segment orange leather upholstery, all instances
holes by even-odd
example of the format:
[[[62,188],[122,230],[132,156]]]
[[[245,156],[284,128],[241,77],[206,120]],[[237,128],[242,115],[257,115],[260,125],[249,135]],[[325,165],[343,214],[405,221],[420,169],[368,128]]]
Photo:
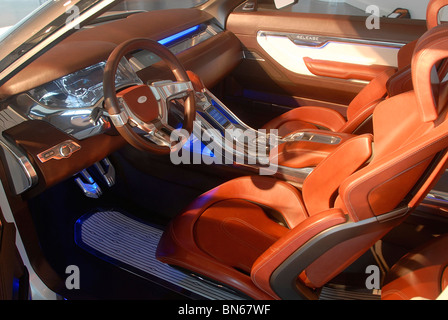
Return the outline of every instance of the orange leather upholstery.
[[[372,79],[356,96],[347,107],[347,117],[345,118],[335,110],[323,111],[323,107],[307,106],[299,107],[289,111],[275,118],[264,125],[262,129],[277,129],[280,136],[285,136],[295,131],[313,128],[318,128],[336,132],[353,133],[371,116],[374,109],[379,102],[384,99],[412,89],[412,85],[410,69],[411,60],[417,40],[407,44],[400,49],[397,56],[398,66],[398,70],[393,68],[379,68],[377,65],[370,69],[368,75],[364,75],[366,80]],[[428,5],[427,10],[427,24],[428,30],[438,25],[438,13],[441,8],[448,4],[448,0],[431,0]],[[333,70],[338,78],[351,77],[344,74],[340,75],[338,74],[344,71],[343,66],[327,63],[324,69],[321,61],[315,61],[309,58],[305,58],[305,61],[309,67],[317,70],[315,73],[319,76],[318,68],[323,68],[327,74]],[[376,69],[380,70],[373,79],[371,71]],[[319,62],[322,65],[315,66]]]
[[[431,0],[428,5],[426,15],[427,26],[428,30],[438,25],[439,23],[438,15],[441,9],[447,5],[448,5],[448,3],[444,0]]]
[[[200,197],[189,206],[185,212],[174,219],[165,231],[157,249],[157,258],[166,263],[178,266],[188,270],[194,270],[202,275],[228,285],[256,299],[273,299],[270,295],[254,285],[245,269],[256,257],[251,254],[252,250],[258,252],[267,250],[271,244],[276,242],[282,233],[286,233],[288,229],[279,225],[273,228],[277,229],[266,233],[263,228],[272,228],[274,223],[273,217],[280,212],[278,217],[283,221],[283,225],[292,228],[308,217],[300,194],[295,188],[288,184],[271,178],[254,176],[237,178],[209,191]],[[255,239],[250,239],[246,245],[251,249],[243,251],[248,257],[244,259],[244,265],[240,264],[236,258],[241,258],[241,253],[233,257],[233,251],[238,250],[233,242],[233,247],[226,242],[221,242],[227,234],[238,242],[243,243],[247,237],[243,233],[247,231],[251,236],[256,235]],[[202,238],[213,223],[217,224],[216,228],[222,229],[218,232],[213,226],[214,233],[211,238],[207,238],[198,243],[197,236]],[[222,221],[214,218],[213,212],[220,212],[228,217]],[[239,223],[235,225],[225,223],[226,219],[230,218],[232,213],[238,213],[232,220]],[[259,224],[252,228],[253,214],[254,212]],[[204,219],[210,220],[202,223],[198,229],[198,221]],[[227,208],[231,207],[230,211],[223,210],[222,201]],[[202,217],[203,213],[208,211],[207,216]],[[226,261],[232,264],[225,264],[220,261]],[[239,235],[244,238],[238,240]],[[257,204],[258,208],[251,204]]]
[[[408,43],[401,48],[400,49],[397,54],[397,62],[398,70],[402,70],[410,65],[414,50],[417,43],[418,39]]]
[[[393,68],[384,70],[374,78],[367,86],[362,89],[352,101],[347,108],[347,120],[337,111],[325,107],[307,106],[299,107],[291,110],[275,118],[264,125],[263,129],[277,129],[280,136],[285,136],[295,131],[311,128],[317,128],[336,132],[353,133],[372,113],[376,105],[387,96],[387,83],[390,78],[397,70]]]
[[[300,131],[304,129],[312,129],[325,128],[335,132],[347,122],[342,115],[335,110],[323,107],[313,107],[303,106],[305,107],[296,108],[283,114],[267,123],[263,128],[270,129],[274,128],[277,129],[280,136],[284,136],[295,131]]]
[[[325,76],[330,77],[342,79],[355,79],[369,81],[373,80],[377,75],[387,70],[396,68],[380,65],[365,65],[342,62],[333,61],[329,60],[313,59],[308,57],[303,58],[305,64],[310,72],[315,75]]]
[[[438,14],[442,8],[448,5],[448,1],[444,0],[430,0],[427,6],[426,17],[426,22],[428,31],[439,24]],[[398,55],[398,69],[400,70],[410,65],[414,50],[417,43],[418,39],[408,43],[399,50]]]
[[[352,100],[347,110],[347,120],[338,112],[332,109],[321,107],[305,106],[293,109],[268,122],[262,128],[269,129],[277,129],[280,136],[284,136],[293,132],[305,129],[312,128],[326,129],[334,132],[351,133],[364,121],[372,114],[374,107],[387,95],[386,84],[389,78],[394,72],[391,68],[380,74],[374,79]]]
[[[338,209],[333,209],[315,215],[305,220],[270,247],[254,262],[252,269],[251,275],[253,283],[258,287],[262,289],[272,297],[279,300],[278,296],[271,286],[270,281],[270,277],[277,267],[299,248],[312,238],[327,229],[342,224],[346,222],[346,217],[342,211]],[[302,281],[306,281],[306,275],[300,275]]]
[[[304,181],[301,191],[273,178],[261,176],[239,178],[225,183],[199,197],[187,210],[175,218],[163,235],[156,254],[160,261],[187,269],[236,289],[255,299],[316,299],[320,288],[345,269],[394,227],[401,223],[431,189],[448,166],[448,107],[445,84],[435,82],[428,76],[437,61],[448,57],[448,25],[432,28],[417,43],[412,63],[412,79],[416,89],[390,98],[380,103],[373,112],[373,133],[354,136],[343,143],[318,165]]]
[[[391,268],[386,277],[382,289],[381,298],[384,300],[407,300],[415,298],[436,299],[447,286],[448,274],[448,256],[447,252],[448,244],[448,233],[437,238],[403,257]]]
[[[297,168],[314,167],[336,150],[339,146],[341,144],[355,136],[350,134],[331,132],[319,130],[313,130],[307,129],[302,131],[312,135],[315,134],[319,136],[326,136],[340,140],[339,142],[334,144],[324,143],[317,143],[313,141],[304,140],[290,141],[281,144],[274,148],[270,152],[270,162],[286,167]]]
[[[389,78],[386,85],[387,89],[387,96],[391,97],[401,93],[409,91],[413,89],[410,60],[409,58],[409,64],[403,67],[399,67],[397,72],[393,76]]]
[[[236,199],[230,199],[217,202],[204,211],[195,226],[195,237],[200,249],[222,263],[232,266],[237,269],[250,274],[250,272],[253,262],[268,248],[287,232],[287,228],[272,220],[261,207],[246,200]],[[217,219],[221,223],[216,223]]]

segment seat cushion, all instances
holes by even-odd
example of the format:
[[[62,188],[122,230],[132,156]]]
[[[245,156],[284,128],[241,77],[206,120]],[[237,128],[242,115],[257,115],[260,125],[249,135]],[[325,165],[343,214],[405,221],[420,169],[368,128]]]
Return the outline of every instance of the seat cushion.
[[[245,200],[234,199],[220,201],[216,203],[203,212],[195,227],[194,234],[196,241],[201,249],[212,256],[219,261],[233,267],[243,271],[249,274],[253,263],[266,249],[288,231],[288,228],[281,225],[270,217],[268,212],[258,205]]]
[[[298,107],[287,112],[271,120],[262,127],[265,129],[277,129],[280,136],[285,136],[295,131],[306,129],[324,129],[337,132],[340,128],[346,124],[345,118],[338,112],[332,109],[323,107],[313,106],[304,106],[302,107]]]

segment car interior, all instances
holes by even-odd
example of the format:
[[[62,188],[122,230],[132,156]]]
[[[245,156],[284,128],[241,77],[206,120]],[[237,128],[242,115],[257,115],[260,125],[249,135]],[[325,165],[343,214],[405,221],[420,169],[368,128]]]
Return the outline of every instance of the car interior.
[[[366,15],[295,12],[290,5],[278,10],[271,0],[209,0],[193,7],[155,10],[126,10],[116,6],[80,28],[41,55],[0,87],[1,200],[3,217],[0,221],[0,263],[9,262],[0,279],[12,278],[0,290],[1,299],[28,299],[34,274],[60,299],[239,300],[380,300],[437,299],[447,286],[448,178],[448,93],[447,89],[448,27],[437,17],[448,0],[429,0],[425,19],[381,17],[381,29],[366,29]],[[67,286],[68,266],[79,268],[79,289]],[[15,249],[16,232],[21,237],[28,261]],[[371,266],[378,270],[379,284],[369,284]],[[249,136],[227,136],[228,131],[248,132]],[[263,149],[259,144],[274,142]]]

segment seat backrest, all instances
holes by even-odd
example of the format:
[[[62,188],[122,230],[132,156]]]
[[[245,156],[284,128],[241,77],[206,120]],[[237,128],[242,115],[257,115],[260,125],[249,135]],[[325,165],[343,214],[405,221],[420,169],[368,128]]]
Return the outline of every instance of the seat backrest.
[[[439,14],[442,8],[448,5],[448,1],[444,0],[431,0],[428,4],[426,14],[426,19],[427,29],[429,30],[436,26],[440,24]]]
[[[439,25],[439,13],[443,7],[448,5],[448,0],[430,0],[427,6],[426,15],[426,21],[427,31]],[[400,70],[410,65],[414,50],[418,39],[407,44],[400,49],[397,56],[398,62],[398,66],[399,70]]]
[[[348,133],[354,133],[372,113],[378,103],[387,97],[387,84],[389,80],[397,71],[394,67],[384,71],[379,74],[366,85],[356,96],[350,103],[347,109],[347,123],[337,131]]]
[[[308,176],[303,185],[303,199],[310,215],[321,213],[324,209],[332,210],[338,208],[345,212],[353,223],[353,228],[348,228],[341,233],[340,242],[332,242],[330,248],[307,267],[301,277],[309,286],[320,287],[350,264],[403,219],[410,209],[415,208],[431,189],[447,166],[448,152],[448,114],[446,84],[440,83],[435,67],[439,61],[448,57],[448,26],[441,25],[430,30],[417,43],[412,63],[412,77],[415,89],[384,101],[377,106],[373,114],[373,138],[369,135],[358,136],[348,143],[343,145],[323,162]],[[332,171],[338,183],[329,182],[332,178]],[[371,148],[367,144],[373,140]],[[321,190],[326,190],[322,195]]]
[[[353,175],[341,185],[340,194],[344,204],[354,220],[360,220],[370,217],[377,216],[394,209],[412,189],[436,155],[447,147],[448,135],[446,84],[440,82],[435,66],[442,60],[448,57],[448,26],[439,26],[428,31],[417,44],[412,62],[412,77],[415,89],[385,101],[376,108],[373,119],[374,131],[374,156],[367,166]],[[359,207],[353,203],[365,203]]]
[[[315,168],[304,182],[302,191],[305,203],[310,214],[337,206],[341,206],[351,214],[351,218],[356,221],[375,216],[393,210],[414,185],[437,152],[426,145],[433,139],[445,135],[441,128],[448,124],[445,120],[447,112],[446,108],[447,94],[445,89],[446,83],[440,83],[435,66],[448,55],[448,49],[443,47],[448,38],[448,26],[440,26],[426,33],[418,43],[412,65],[412,76],[416,89],[383,101],[376,108],[373,114],[373,138],[368,135],[363,135],[343,145]],[[406,168],[406,181],[402,182],[399,163],[403,163],[402,167]],[[396,183],[401,187],[390,193],[388,189]],[[354,203],[364,204],[365,208],[359,210],[351,209],[358,207]],[[396,171],[385,171],[384,167],[387,162],[388,168],[396,168]],[[360,192],[365,185],[366,190],[373,187],[374,190]],[[426,159],[420,159],[416,155],[425,155]],[[363,192],[365,201],[360,201]],[[373,147],[368,145],[373,139]],[[429,150],[426,154],[422,150]],[[382,179],[388,180],[380,183]],[[384,201],[385,197],[390,201]]]
[[[412,84],[412,78],[410,68],[412,56],[418,39],[401,47],[397,55],[397,60],[398,70],[391,69],[381,73],[375,78],[352,100],[347,109],[347,124],[339,131],[350,133],[354,132],[372,113],[377,104],[386,97],[391,97],[396,95],[413,89]],[[438,25],[438,16],[439,12],[444,6],[448,5],[448,0],[431,0],[428,4],[426,13],[427,23],[427,29],[429,30]],[[448,64],[443,64],[443,69],[447,68]],[[447,70],[442,70],[445,75]]]

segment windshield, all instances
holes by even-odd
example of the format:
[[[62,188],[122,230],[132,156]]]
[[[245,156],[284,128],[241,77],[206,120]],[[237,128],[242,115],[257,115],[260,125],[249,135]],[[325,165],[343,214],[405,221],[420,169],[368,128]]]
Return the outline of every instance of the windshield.
[[[27,16],[31,16],[39,11],[39,8],[52,1],[50,0],[4,0],[0,2],[0,40],[6,36],[8,32],[14,27],[18,27],[21,21],[27,20]]]
[[[83,26],[89,21],[109,9],[109,13],[127,11],[146,11],[166,9],[195,7],[208,1],[205,0],[78,0],[0,0],[0,86],[28,63],[54,44]]]
[[[37,9],[46,2],[52,1],[50,0],[4,0],[0,2],[0,37],[5,33],[12,27],[17,24],[28,15],[33,13]]]

